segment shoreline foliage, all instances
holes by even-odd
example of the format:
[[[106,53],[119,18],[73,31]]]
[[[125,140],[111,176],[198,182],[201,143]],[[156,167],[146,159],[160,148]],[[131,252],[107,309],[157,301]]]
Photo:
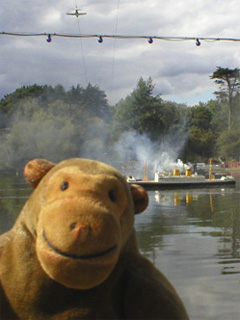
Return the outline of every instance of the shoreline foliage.
[[[159,96],[153,95],[154,85],[151,78],[146,80],[140,78],[135,88],[126,98],[122,99],[114,106],[109,106],[106,94],[98,87],[90,84],[85,88],[78,85],[67,90],[61,85],[53,86],[40,86],[36,84],[22,87],[7,95],[0,102],[0,139],[1,147],[0,170],[19,168],[32,158],[44,158],[57,162],[63,159],[75,157],[92,158],[114,165],[129,150],[116,152],[116,145],[126,133],[133,132],[141,137],[147,137],[149,143],[153,143],[156,148],[168,140],[168,149],[171,144],[178,149],[177,157],[187,162],[206,162],[209,158],[220,159],[224,161],[239,161],[240,155],[240,94],[237,79],[231,79],[231,83],[235,83],[234,92],[231,97],[227,96],[227,82],[224,82],[224,71],[232,76],[239,75],[239,69],[234,69],[234,73],[230,73],[231,69],[218,68],[211,77],[220,88],[216,95],[216,99],[190,107],[186,105],[164,100]],[[137,160],[132,152],[132,160]],[[223,78],[219,80],[218,76]]]

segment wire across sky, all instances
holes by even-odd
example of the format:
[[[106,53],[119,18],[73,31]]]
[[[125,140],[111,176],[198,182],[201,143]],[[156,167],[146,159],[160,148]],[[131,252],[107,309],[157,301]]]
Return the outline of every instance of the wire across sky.
[[[0,36],[7,36],[30,37],[39,37],[43,36],[47,37],[48,43],[53,37],[70,38],[97,38],[99,43],[102,43],[104,38],[109,39],[119,39],[132,40],[143,39],[147,40],[150,44],[154,42],[154,40],[177,41],[194,41],[197,46],[201,45],[201,41],[207,41],[212,42],[221,41],[240,42],[240,38],[222,37],[201,37],[197,36],[195,37],[173,36],[139,35],[120,35],[114,34],[116,35],[104,34],[76,34],[52,33],[48,32],[44,33],[39,33],[17,32],[5,32],[0,32]]]

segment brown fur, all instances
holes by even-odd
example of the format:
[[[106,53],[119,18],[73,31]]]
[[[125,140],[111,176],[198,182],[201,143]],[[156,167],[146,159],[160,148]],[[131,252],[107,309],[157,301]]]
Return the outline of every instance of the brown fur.
[[[188,319],[184,306],[171,284],[151,263],[139,253],[134,230],[134,214],[144,211],[148,204],[148,198],[144,189],[138,186],[129,186],[122,175],[115,169],[100,162],[83,159],[70,159],[56,165],[45,160],[32,160],[25,168],[26,179],[35,189],[12,229],[0,237],[0,279],[1,309],[0,316],[1,320],[18,319],[40,320],[53,319],[59,320],[88,319]]]

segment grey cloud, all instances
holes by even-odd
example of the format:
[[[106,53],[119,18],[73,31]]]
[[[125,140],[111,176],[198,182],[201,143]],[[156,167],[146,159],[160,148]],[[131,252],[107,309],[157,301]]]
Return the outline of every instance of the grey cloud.
[[[239,47],[238,43],[222,42],[210,43],[202,41],[201,47],[196,47],[194,41],[186,42],[171,42],[155,40],[150,46],[146,40],[122,40],[104,39],[103,43],[99,44],[96,39],[70,39],[53,37],[52,43],[47,43],[45,37],[33,38],[19,38],[0,36],[1,46],[1,66],[0,75],[1,96],[14,90],[19,86],[35,83],[53,85],[60,83],[67,87],[78,84],[86,86],[86,69],[88,83],[96,84],[109,95],[114,96],[114,102],[128,94],[132,91],[141,76],[145,78],[152,77],[156,92],[171,96],[175,95],[176,101],[178,94],[184,95],[187,99],[195,92],[209,92],[209,76],[215,69],[217,65],[233,68],[238,67],[240,62]],[[200,1],[188,0],[179,3],[174,0],[164,1],[158,1],[152,0],[144,2],[138,0],[106,1],[84,0],[78,3],[81,9],[88,12],[86,16],[79,18],[67,16],[66,12],[74,10],[75,2],[70,3],[62,0],[58,1],[54,0],[50,2],[45,0],[37,3],[27,0],[22,7],[16,0],[2,0],[0,11],[0,31],[62,33],[78,34],[79,32],[89,34],[114,34],[117,29],[117,34],[136,35],[186,36],[224,36],[238,37],[240,3],[233,0],[226,1],[218,0],[211,2],[204,0]]]

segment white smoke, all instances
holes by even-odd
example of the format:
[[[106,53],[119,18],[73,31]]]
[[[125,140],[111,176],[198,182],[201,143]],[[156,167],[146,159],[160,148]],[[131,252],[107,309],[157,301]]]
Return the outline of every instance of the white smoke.
[[[185,130],[180,130],[177,132],[172,132],[166,135],[162,138],[160,142],[153,142],[149,139],[147,135],[141,134],[134,131],[128,132],[123,133],[119,141],[115,146],[115,150],[118,154],[120,161],[125,162],[135,160],[137,164],[139,170],[139,175],[143,176],[142,172],[145,165],[148,169],[148,174],[149,178],[153,178],[154,172],[171,171],[174,169],[178,169],[182,171],[189,168],[189,166],[185,164],[179,159],[179,155],[185,144],[187,135],[183,131]]]

